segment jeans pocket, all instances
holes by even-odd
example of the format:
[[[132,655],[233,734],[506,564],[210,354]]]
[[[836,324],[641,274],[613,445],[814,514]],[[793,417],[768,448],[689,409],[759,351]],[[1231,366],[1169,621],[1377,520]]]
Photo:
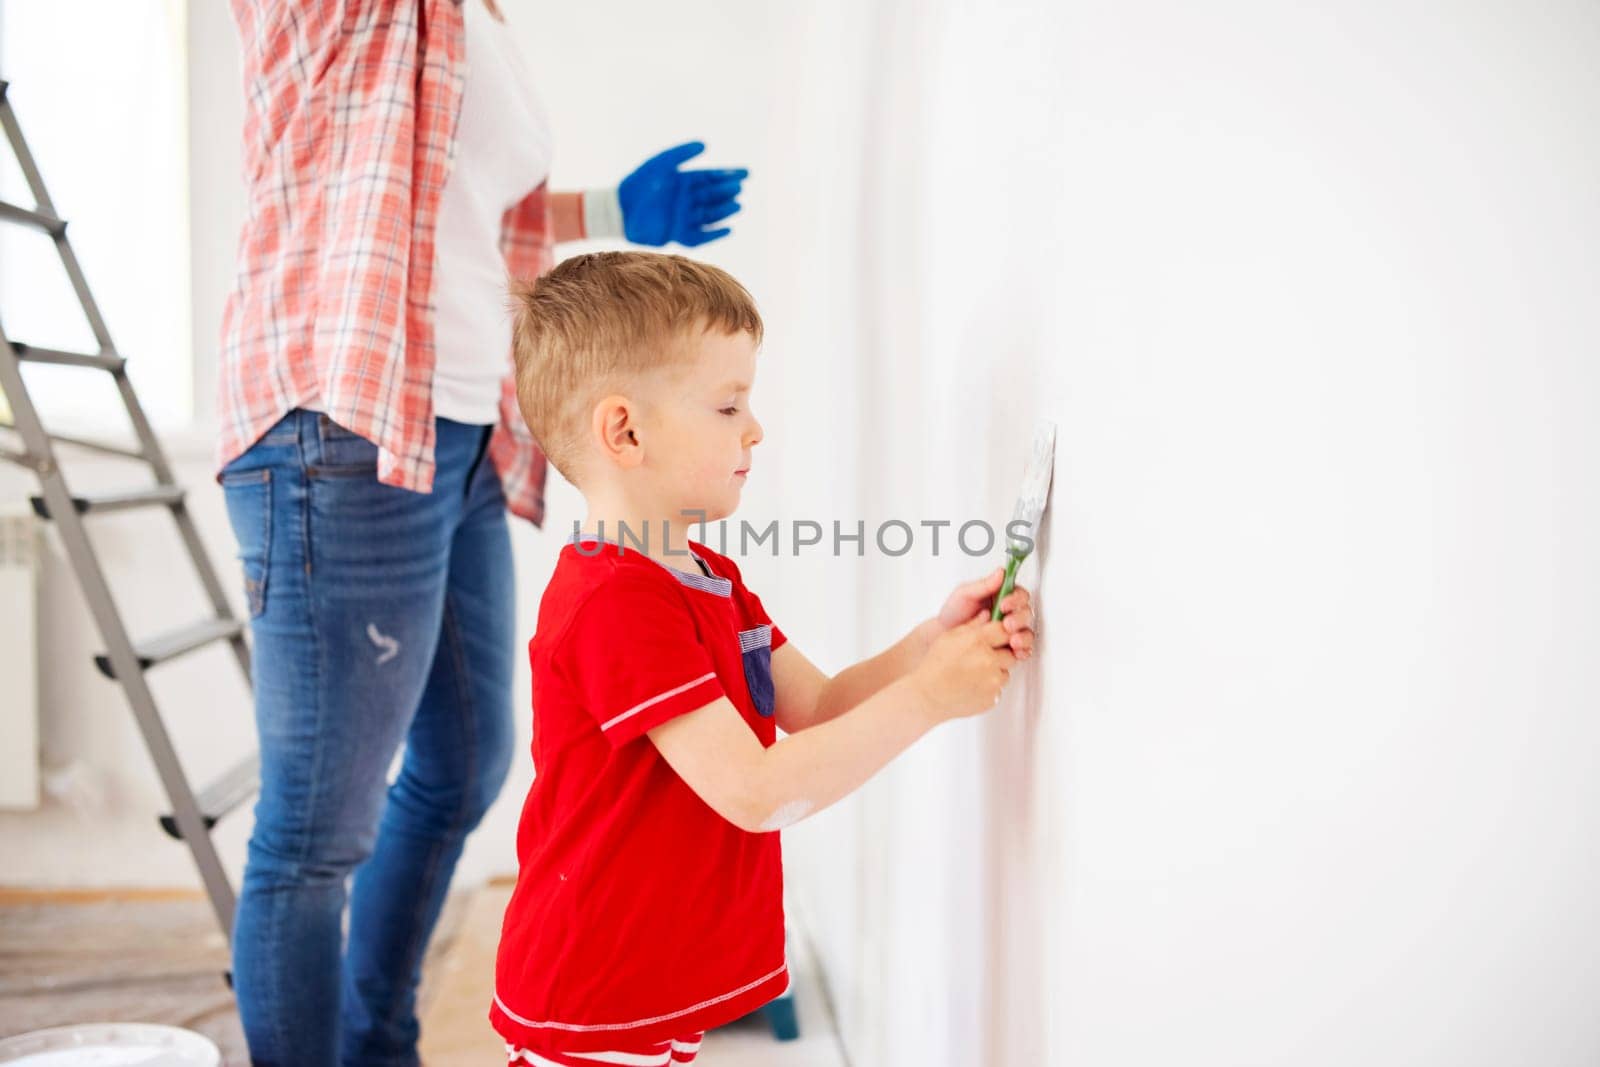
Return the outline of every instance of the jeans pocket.
[[[224,474],[221,479],[229,518],[238,542],[249,614],[251,618],[259,617],[265,610],[272,534],[272,471],[268,469],[255,469]]]
[[[378,448],[376,444],[335,422],[326,413],[318,413],[316,419],[318,442],[316,461],[308,465],[307,476],[314,478],[337,478],[366,477],[375,480],[378,464]]]
[[[741,650],[746,682],[755,710],[763,717],[771,718],[775,711],[775,694],[771,671],[771,627],[769,623],[739,632]]]

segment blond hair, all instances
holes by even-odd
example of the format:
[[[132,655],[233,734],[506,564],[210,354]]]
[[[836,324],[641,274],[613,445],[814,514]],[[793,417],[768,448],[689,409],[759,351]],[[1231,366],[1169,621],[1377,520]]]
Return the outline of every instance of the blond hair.
[[[625,388],[647,372],[692,363],[693,349],[684,343],[695,331],[717,329],[728,334],[746,331],[759,346],[764,327],[752,297],[738,281],[721,269],[677,255],[635,252],[602,252],[571,257],[535,281],[517,280],[511,286],[516,392],[522,415],[551,463],[573,484],[590,407],[608,393]]]

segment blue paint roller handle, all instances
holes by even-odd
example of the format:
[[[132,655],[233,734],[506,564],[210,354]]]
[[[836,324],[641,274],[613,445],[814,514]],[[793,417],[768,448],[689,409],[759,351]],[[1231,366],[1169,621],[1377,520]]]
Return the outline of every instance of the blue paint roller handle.
[[[1003,583],[994,600],[991,616],[991,621],[998,621],[1002,618],[1001,603],[1005,597],[1013,591],[1018,570],[1026,557],[1026,553],[1019,554],[1013,551],[1008,551],[1008,558]]]

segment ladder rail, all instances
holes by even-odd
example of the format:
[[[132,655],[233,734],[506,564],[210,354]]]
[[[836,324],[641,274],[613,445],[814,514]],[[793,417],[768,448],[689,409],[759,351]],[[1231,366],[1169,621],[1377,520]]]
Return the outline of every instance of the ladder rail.
[[[145,459],[150,465],[159,485],[176,485],[170,464],[126,373],[125,365],[120,364],[111,372]],[[111,336],[63,227],[52,235],[54,244],[103,356],[116,354]],[[186,506],[181,503],[171,511],[211,607],[220,617],[232,613],[223,588]],[[0,87],[0,120],[40,213],[53,216],[57,213],[13,111],[5,87]],[[248,674],[251,668],[249,649],[242,639],[230,642],[241,668]]]
[[[0,124],[4,129],[39,213],[59,218],[44,182],[24,138],[9,99],[9,83],[0,82]],[[72,285],[84,310],[94,336],[103,353],[113,351],[107,328],[77,260],[68,243],[64,225],[52,234]]]
[[[174,820],[193,854],[221,928],[231,933],[236,900],[193,792],[162,721],[129,636],[60,469],[53,460],[50,443],[22,381],[15,353],[0,327],[0,385],[10,400],[15,424],[29,452],[36,458],[36,470],[47,505],[106,647],[112,665],[129,700],[142,735],[166,791]]]
[[[197,576],[215,614],[220,618],[232,617],[232,610],[220,580],[185,502],[180,501],[171,511]],[[133,389],[125,370],[112,372],[134,427],[159,482],[170,485],[176,484],[164,454]],[[241,634],[229,642],[247,679],[251,676],[251,661],[249,649]]]
[[[189,848],[221,928],[231,942],[236,898],[209,831],[220,814],[208,815],[184,771],[150,689],[142,657],[126,627],[85,526],[85,518],[56,459],[53,442],[81,446],[149,463],[157,488],[172,489],[174,494],[157,494],[171,515],[217,622],[234,622],[233,612],[162,447],[135,392],[74,251],[24,137],[8,97],[9,84],[0,79],[0,122],[36,206],[0,212],[0,224],[45,225],[100,349],[95,357],[35,349],[42,361],[67,363],[111,373],[138,443],[138,452],[47,433],[28,391],[20,368],[27,346],[14,346],[0,323],[0,385],[10,402],[13,420],[4,427],[19,436],[24,450],[0,449],[0,458],[32,468],[40,482],[43,510],[53,520],[105,646],[103,662],[123,688],[172,808],[162,824],[182,838]],[[236,803],[251,785],[248,761],[205,792],[221,791]],[[245,624],[239,624],[226,639],[248,684],[253,674]]]

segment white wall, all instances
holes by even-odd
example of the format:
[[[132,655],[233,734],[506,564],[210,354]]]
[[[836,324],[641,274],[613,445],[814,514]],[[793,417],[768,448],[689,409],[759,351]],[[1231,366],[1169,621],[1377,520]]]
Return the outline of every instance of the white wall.
[[[973,434],[924,434],[935,471],[970,455],[976,495],[1021,443],[1009,420],[1054,413],[1062,429],[1040,587],[1043,655],[1013,702],[981,727],[982,757],[955,764],[981,781],[981,832],[936,778],[897,777],[897,821],[914,842],[886,862],[903,882],[884,984],[898,995],[882,1046],[861,1063],[1584,1064],[1600,1055],[1595,999],[1596,781],[1597,490],[1597,210],[1600,13],[1591,5],[1348,3],[1319,12],[1277,4],[952,4],[918,8],[942,29],[926,155],[905,167],[926,174],[922,290],[881,310],[917,320],[941,388],[921,416],[927,428],[969,396]],[[929,903],[913,889],[952,857],[922,842],[949,827],[981,873],[981,950],[984,1026],[946,1057],[927,1048],[939,1019],[969,1011],[968,978],[936,965],[952,953],[929,937],[973,922],[965,900]],[[962,191],[984,191],[977,217],[942,227]]]

